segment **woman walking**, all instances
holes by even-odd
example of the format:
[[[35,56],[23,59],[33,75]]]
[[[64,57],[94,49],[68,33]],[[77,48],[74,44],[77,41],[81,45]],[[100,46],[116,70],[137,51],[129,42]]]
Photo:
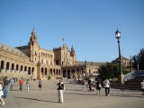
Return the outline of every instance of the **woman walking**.
[[[57,82],[58,88],[57,87],[58,93],[58,101],[59,103],[63,103],[64,101],[63,96],[64,84],[62,79],[60,79],[59,82],[58,84]]]
[[[96,91],[97,89],[96,94],[100,95],[100,93],[102,86],[100,82],[101,81],[97,81],[96,84]]]
[[[0,82],[0,104],[5,105],[5,102],[2,97],[4,95],[3,90],[3,83],[1,79]]]
[[[27,90],[28,92],[30,88],[30,86],[29,79],[28,78],[26,82]]]

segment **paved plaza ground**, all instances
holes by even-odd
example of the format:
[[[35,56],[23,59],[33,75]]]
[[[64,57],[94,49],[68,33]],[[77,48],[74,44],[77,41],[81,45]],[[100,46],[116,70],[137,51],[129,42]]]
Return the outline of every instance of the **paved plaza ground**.
[[[57,92],[57,87],[56,82],[57,84],[58,80],[50,80],[46,81],[43,81],[43,87],[41,91],[38,88],[38,81],[30,81],[31,85],[31,88],[29,92],[26,91],[26,87],[24,84],[24,89],[21,93],[21,91],[19,91],[19,87],[18,83],[15,83],[15,86],[13,91],[9,91],[8,96],[5,100],[6,104],[3,106],[0,105],[0,107],[5,108],[144,108],[144,97],[141,96],[141,91],[123,90],[115,89],[111,89],[111,95],[109,96],[105,96],[104,92],[104,88],[102,89],[101,94],[100,96],[96,95],[96,91],[92,92],[83,92],[82,89],[82,85],[79,84],[69,83],[69,81],[64,81],[66,86],[66,90],[64,92],[64,103],[62,104],[58,103]]]

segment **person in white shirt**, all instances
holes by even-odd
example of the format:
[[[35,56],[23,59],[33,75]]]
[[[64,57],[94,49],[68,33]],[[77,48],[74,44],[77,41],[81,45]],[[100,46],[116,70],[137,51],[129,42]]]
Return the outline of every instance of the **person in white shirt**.
[[[26,82],[27,90],[28,92],[30,88],[30,83],[28,78]]]
[[[3,90],[3,83],[1,79],[0,81],[0,104],[5,105],[5,102],[2,97],[4,94],[2,88]]]
[[[107,77],[106,81],[105,79],[103,83],[104,85],[105,90],[105,94],[107,97],[110,93],[110,82]]]
[[[10,89],[8,90],[13,90],[14,84],[14,79],[12,79],[14,78],[10,79]]]

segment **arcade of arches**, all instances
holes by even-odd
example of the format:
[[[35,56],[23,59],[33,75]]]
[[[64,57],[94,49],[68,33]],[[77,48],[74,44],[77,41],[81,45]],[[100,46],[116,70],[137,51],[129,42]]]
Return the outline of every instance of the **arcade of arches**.
[[[25,79],[35,79],[37,75],[36,74],[37,69],[38,67],[36,65],[25,63],[13,61],[9,61],[3,60],[0,59],[0,77],[10,76],[8,77],[11,78],[21,78],[21,77]],[[51,76],[51,78],[55,78],[59,76],[61,76],[61,71],[60,67],[59,69],[55,68],[57,69],[54,68],[40,67],[40,73],[38,74],[40,78],[44,79],[48,79],[49,76]]]
[[[75,69],[63,69],[63,77],[70,79],[73,78],[73,79],[75,78],[79,79],[77,78],[82,78],[83,72],[84,74],[84,69],[83,68],[77,69],[79,68]]]

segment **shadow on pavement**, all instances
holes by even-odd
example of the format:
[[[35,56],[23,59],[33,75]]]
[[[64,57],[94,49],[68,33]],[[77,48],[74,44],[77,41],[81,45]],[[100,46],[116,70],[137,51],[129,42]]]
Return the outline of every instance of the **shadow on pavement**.
[[[37,99],[24,97],[14,97],[17,98],[25,99],[38,101],[46,102],[55,103],[59,103],[57,102],[49,101]]]

